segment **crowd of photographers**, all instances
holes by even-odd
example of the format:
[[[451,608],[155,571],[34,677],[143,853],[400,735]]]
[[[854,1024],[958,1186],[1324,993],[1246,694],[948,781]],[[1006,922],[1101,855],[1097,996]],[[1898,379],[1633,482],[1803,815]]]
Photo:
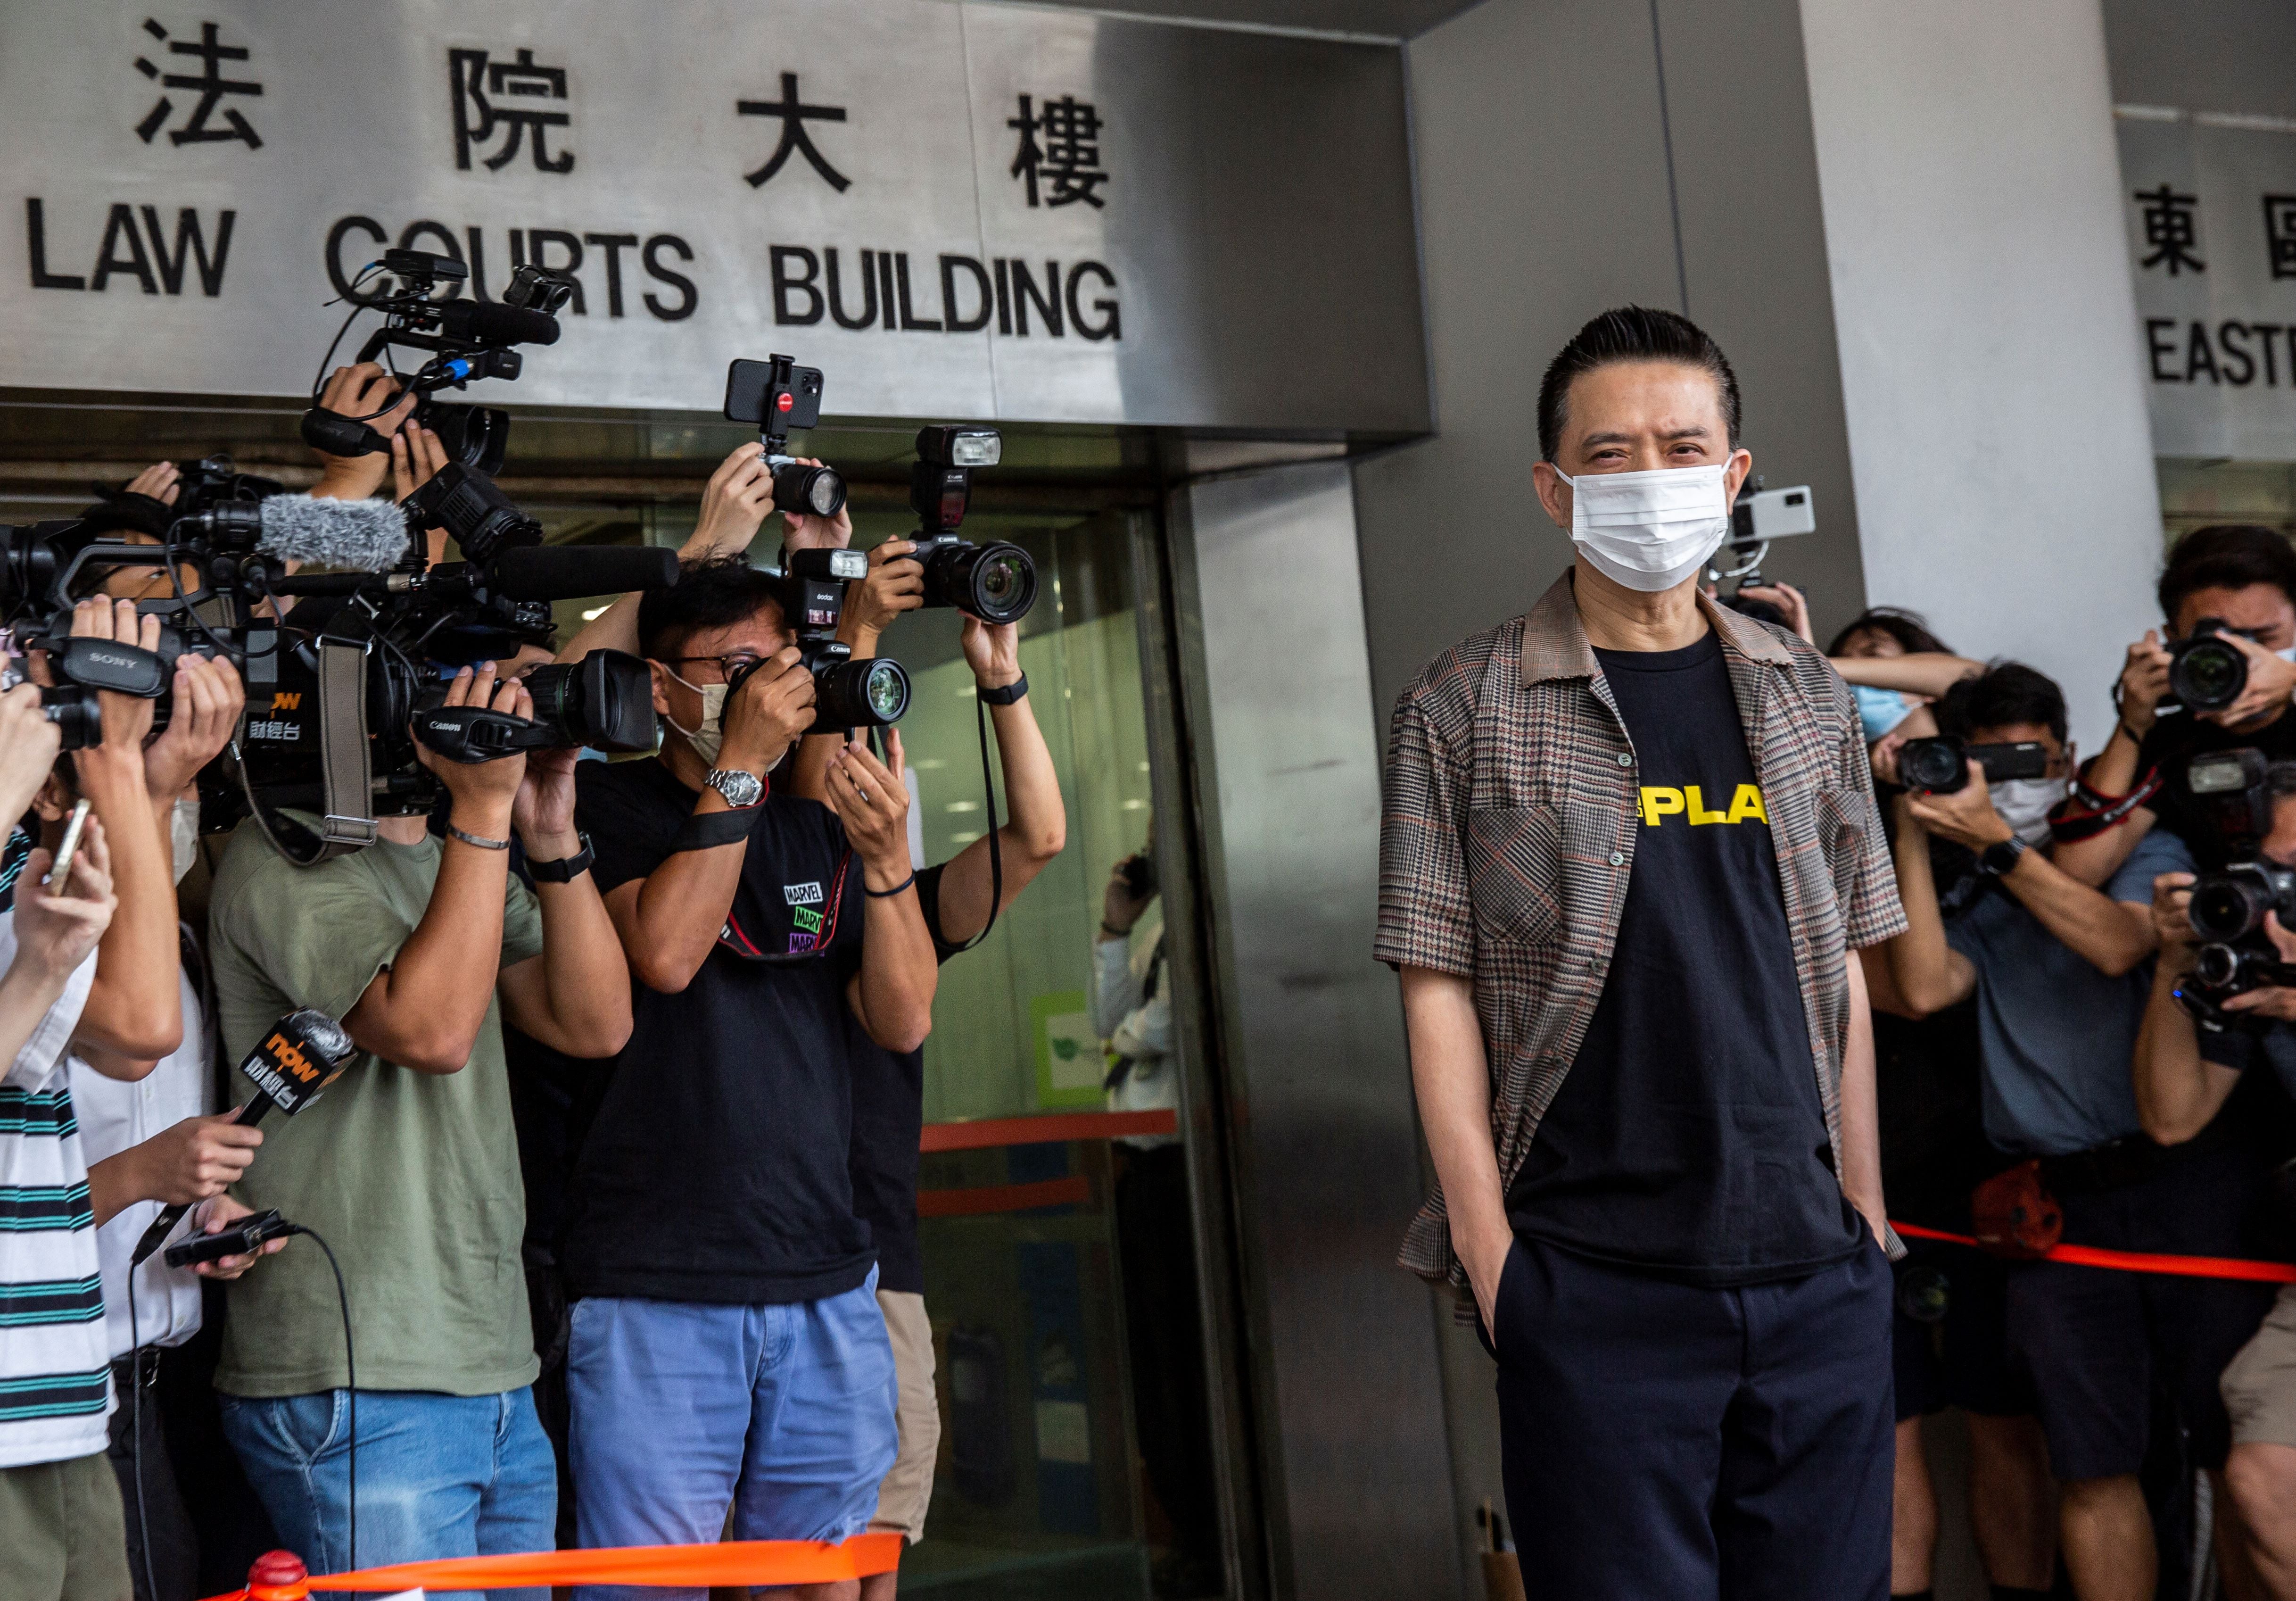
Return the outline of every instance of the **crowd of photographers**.
[[[1908,929],[1861,955],[1874,1010],[1885,1190],[1911,1250],[1897,1269],[1897,1470],[1892,1593],[1927,1594],[1939,1515],[1922,1444],[1923,1420],[1956,1405],[1968,1416],[1970,1516],[1994,1596],[2045,1595],[2059,1581],[2086,1601],[2186,1592],[2212,1550],[2222,1593],[2236,1601],[2296,1596],[2296,1292],[2243,1276],[2240,1265],[2289,1260],[2296,1244],[2296,550],[2273,529],[2225,525],[2193,531],[2175,545],[2157,587],[2162,624],[2128,648],[2105,748],[2084,761],[2070,743],[2064,689],[2028,665],[1956,657],[1915,616],[1882,608],[1855,620],[1828,646],[1863,718]],[[1777,587],[1751,591],[1736,603],[1810,636],[1801,596]],[[2108,1268],[2041,1258],[2057,1243],[2133,1254],[2139,1261]],[[2199,1273],[2123,1270],[2164,1257],[2213,1259]]]
[[[382,583],[291,581],[299,563],[242,557],[269,586],[256,605],[244,652],[176,650],[203,575],[177,562],[183,487],[172,464],[147,472],[56,542],[97,540],[76,604],[17,631],[27,682],[0,694],[0,817],[12,818],[0,931],[0,1533],[12,1595],[171,1601],[235,1584],[269,1545],[299,1552],[312,1571],[548,1548],[922,1534],[939,1434],[915,1202],[926,1038],[939,964],[968,949],[1065,844],[1061,790],[1021,671],[1017,620],[963,616],[962,651],[995,731],[1009,817],[943,864],[913,859],[901,740],[890,727],[846,728],[824,711],[887,725],[877,643],[906,611],[951,603],[904,539],[854,553],[842,506],[782,515],[780,567],[752,548],[775,510],[776,458],[745,445],[712,476],[674,582],[623,596],[555,653],[528,635],[407,665],[414,731],[406,770],[350,782],[269,792],[253,780],[251,694],[355,628]],[[439,505],[449,453],[378,367],[339,370],[320,404],[372,429],[376,450],[337,427],[312,501],[404,502],[421,544],[393,570],[460,596],[448,621],[480,631],[521,615],[454,570],[435,510],[475,567],[479,540]],[[647,751],[614,762],[579,759],[581,739],[537,735],[537,698],[577,694],[568,667],[633,656]],[[1143,1082],[1156,1078],[1153,965],[1111,1013]],[[1119,865],[1104,940],[1117,953],[1155,891],[1140,861]],[[222,835],[213,811],[233,771],[256,815]],[[116,673],[174,654],[158,694],[110,687]],[[176,886],[205,880],[205,924],[183,918]],[[790,1593],[853,1596],[852,1580]]]

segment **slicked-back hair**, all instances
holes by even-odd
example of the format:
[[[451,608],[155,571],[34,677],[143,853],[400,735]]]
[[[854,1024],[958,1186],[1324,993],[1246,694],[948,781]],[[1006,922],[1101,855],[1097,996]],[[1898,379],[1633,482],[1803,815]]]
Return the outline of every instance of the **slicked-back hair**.
[[[673,587],[643,592],[638,612],[639,654],[649,660],[668,661],[695,635],[744,622],[770,606],[777,623],[781,617],[779,586],[770,575],[750,565],[742,554],[728,554],[684,565]]]
[[[2055,681],[2031,667],[2014,661],[1996,661],[1979,676],[1956,682],[1935,705],[1934,712],[1940,732],[1966,739],[1977,729],[1997,728],[2016,724],[2039,724],[2047,727],[2061,744],[2068,735],[2066,700]]]
[[[1951,653],[1948,647],[1932,633],[1922,614],[1902,608],[1883,606],[1870,608],[1837,632],[1825,652],[1828,656],[1841,656],[1848,642],[1859,632],[1881,633],[1895,641],[1906,653]]]
[[[1566,419],[1569,388],[1576,377],[1609,365],[1644,361],[1677,362],[1705,371],[1717,383],[1730,448],[1735,448],[1740,432],[1742,408],[1739,385],[1728,360],[1711,337],[1685,316],[1660,308],[1629,306],[1604,311],[1580,328],[1552,360],[1543,377],[1538,399],[1537,420],[1541,457],[1554,464]]]
[[[2182,538],[2170,554],[2158,583],[2157,596],[2164,619],[2173,621],[2185,599],[2201,589],[2221,587],[2237,589],[2264,583],[2276,587],[2296,603],[2296,549],[2284,536],[2266,526],[2233,524],[2203,526]]]

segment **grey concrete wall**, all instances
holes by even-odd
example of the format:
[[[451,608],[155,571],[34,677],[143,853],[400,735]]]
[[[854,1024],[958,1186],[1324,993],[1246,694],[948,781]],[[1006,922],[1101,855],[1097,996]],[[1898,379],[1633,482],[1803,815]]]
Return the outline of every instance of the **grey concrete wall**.
[[[1869,581],[1875,596],[1918,607],[1965,654],[2015,656],[2048,673],[2067,689],[2076,738],[2092,751],[2111,729],[2110,685],[2128,642],[2158,620],[2148,593],[2161,557],[2161,523],[2098,0],[2035,0],[2005,10],[1982,0],[1933,0],[1911,7],[1878,0],[1804,0],[1810,87],[1834,298],[1843,330],[1844,390]]]
[[[2177,107],[2185,110],[2296,118],[2296,6],[2284,0],[2102,0],[2114,103]]]

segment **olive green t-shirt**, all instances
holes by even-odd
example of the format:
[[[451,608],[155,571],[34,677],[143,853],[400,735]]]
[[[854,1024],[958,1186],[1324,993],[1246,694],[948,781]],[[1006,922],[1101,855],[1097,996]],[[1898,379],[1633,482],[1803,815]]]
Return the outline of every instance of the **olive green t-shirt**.
[[[521,1252],[523,1199],[497,1002],[491,1003],[468,1064],[452,1075],[421,1073],[363,1053],[299,1115],[267,1118],[258,1157],[234,1192],[242,1202],[318,1230],[336,1252],[348,1292],[359,1388],[485,1395],[528,1385],[537,1374]],[[307,1006],[341,1020],[416,927],[429,902],[442,853],[435,837],[412,847],[383,842],[307,869],[280,858],[250,822],[229,842],[209,902],[211,962],[225,1046],[237,1062],[284,1012]],[[309,1238],[298,1238],[233,1284],[216,1387],[229,1394],[270,1398],[309,1393],[346,1384],[340,1309],[325,1256]],[[541,915],[534,892],[508,878],[501,962],[505,968],[542,953]],[[250,1088],[234,1074],[236,1101]]]

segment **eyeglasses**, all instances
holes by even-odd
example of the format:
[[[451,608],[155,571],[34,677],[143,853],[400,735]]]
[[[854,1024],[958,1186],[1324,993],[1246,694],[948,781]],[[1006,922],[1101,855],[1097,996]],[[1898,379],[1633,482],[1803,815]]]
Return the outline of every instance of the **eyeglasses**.
[[[720,682],[731,683],[735,677],[755,667],[763,658],[749,653],[738,653],[726,656],[705,656],[669,659],[669,665],[679,666],[701,663],[715,663],[720,671]]]

